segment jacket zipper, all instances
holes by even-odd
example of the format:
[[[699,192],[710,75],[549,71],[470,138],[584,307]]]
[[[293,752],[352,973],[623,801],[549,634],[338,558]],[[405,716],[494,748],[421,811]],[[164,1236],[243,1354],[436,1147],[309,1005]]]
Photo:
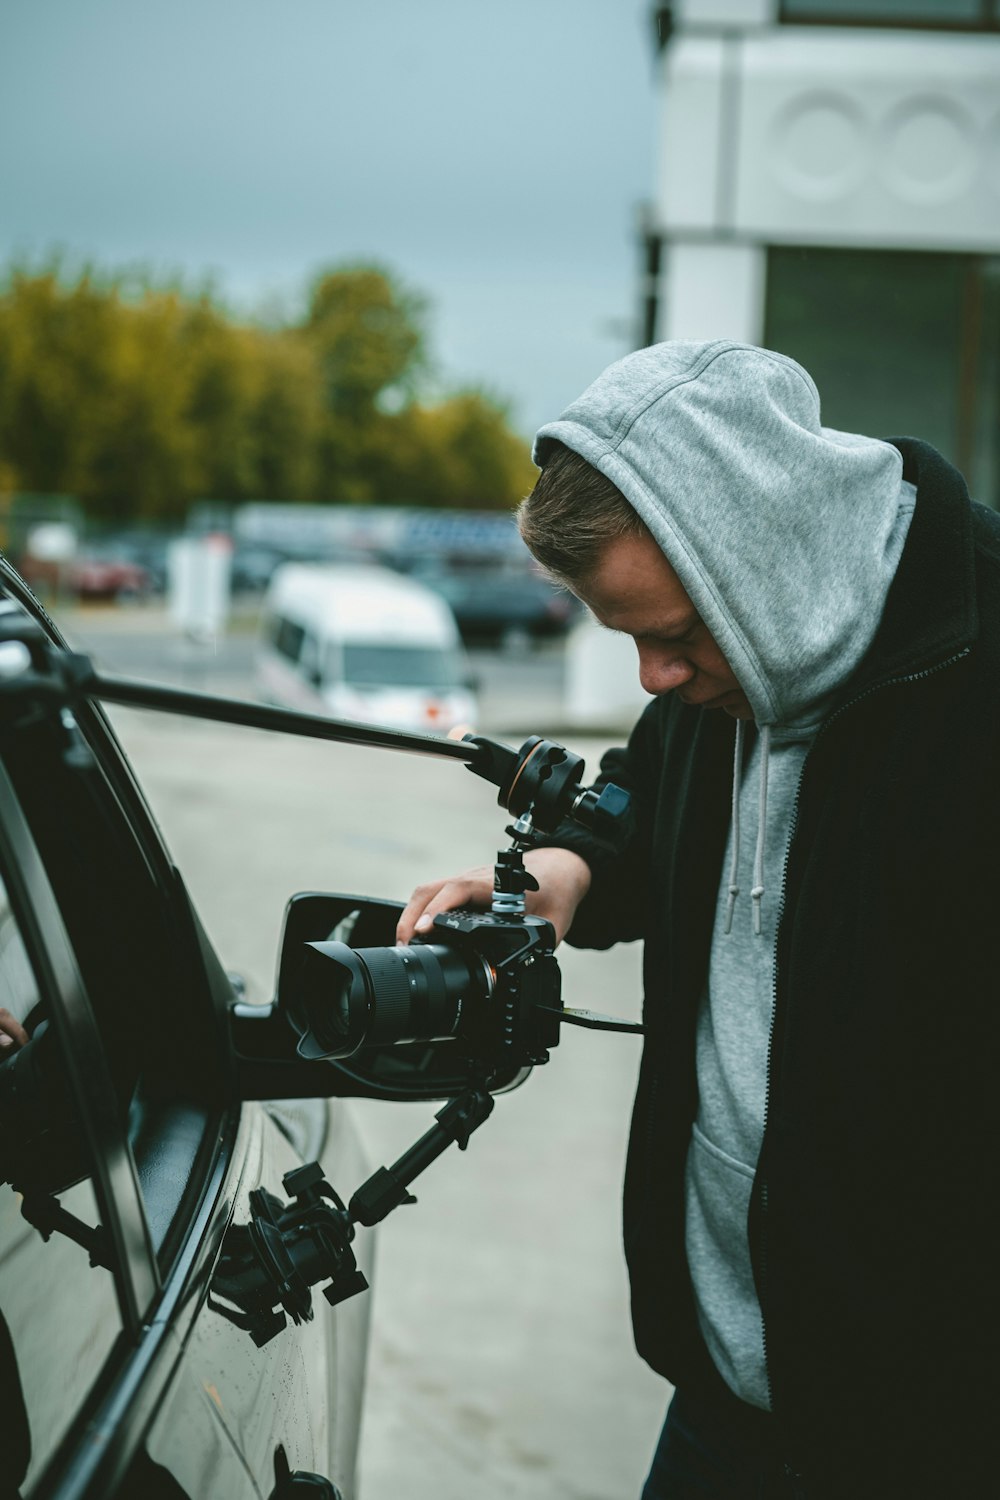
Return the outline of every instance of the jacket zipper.
[[[772,1055],[777,1016],[778,984],[777,954],[785,905],[788,863],[797,827],[801,788],[806,768],[804,763],[793,803],[788,844],[784,862],[775,927],[775,958],[772,977],[772,1011],[768,1035],[762,1141],[762,1159],[770,1111],[772,1080]],[[823,735],[843,715],[871,696],[888,688],[916,683],[950,667],[969,655],[971,648],[967,647],[951,657],[922,671],[876,683],[835,711],[819,729],[807,754],[806,762]],[[760,1208],[759,1257],[761,1288],[761,1322],[765,1377],[769,1406],[773,1415],[774,1407],[765,1310],[767,1279],[767,1251],[766,1220],[768,1200],[766,1165],[761,1184]]]

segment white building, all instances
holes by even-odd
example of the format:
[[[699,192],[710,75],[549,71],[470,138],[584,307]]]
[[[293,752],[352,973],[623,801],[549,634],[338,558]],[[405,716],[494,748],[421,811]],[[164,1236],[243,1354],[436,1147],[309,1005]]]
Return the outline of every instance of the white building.
[[[658,314],[645,339],[733,337],[775,348],[801,360],[817,379],[827,425],[887,435],[925,436],[964,470],[976,497],[1000,506],[1000,0],[679,0],[658,10],[662,80],[661,170],[650,222],[652,247],[661,252],[655,287]]]

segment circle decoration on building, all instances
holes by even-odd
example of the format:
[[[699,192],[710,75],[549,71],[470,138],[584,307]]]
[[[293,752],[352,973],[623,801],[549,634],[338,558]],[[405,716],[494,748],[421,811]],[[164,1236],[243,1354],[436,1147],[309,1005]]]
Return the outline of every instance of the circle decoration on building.
[[[882,127],[879,166],[884,184],[895,197],[916,204],[946,203],[962,196],[972,185],[981,148],[976,125],[957,101],[931,95],[909,97],[889,113]]]
[[[827,90],[817,90],[795,96],[778,114],[772,124],[769,146],[774,174],[785,190],[802,201],[828,202],[845,196],[858,186],[865,173],[869,151],[870,126],[858,104],[849,97]]]

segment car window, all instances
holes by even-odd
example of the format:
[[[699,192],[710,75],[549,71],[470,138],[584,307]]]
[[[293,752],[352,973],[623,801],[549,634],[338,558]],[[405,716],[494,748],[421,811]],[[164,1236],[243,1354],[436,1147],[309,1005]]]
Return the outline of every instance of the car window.
[[[305,633],[304,628],[296,623],[285,618],[275,617],[272,629],[272,639],[276,650],[290,661],[298,663]]]
[[[39,985],[8,896],[8,886],[0,870],[0,1003],[22,1021],[41,1022],[28,1048],[0,1061],[0,1270],[0,1389],[4,1392],[2,1465],[5,1483],[21,1489],[43,1470],[96,1382],[123,1328],[114,1279],[108,1267],[91,1265],[87,1250],[63,1234],[53,1233],[46,1243],[22,1212],[23,1204],[52,1198],[86,1230],[93,1230],[101,1218],[80,1128],[60,1080],[59,1042],[39,1015]],[[25,1103],[11,1110],[15,1091]]]
[[[460,677],[458,662],[454,654],[434,647],[416,647],[359,643],[346,643],[343,649],[343,680],[354,686],[413,686],[443,690],[453,689],[459,685]]]
[[[304,631],[300,648],[299,666],[303,675],[313,681],[318,675],[320,670],[321,647],[318,637],[312,632]]]
[[[8,778],[57,906],[86,995],[86,1007],[98,1031],[112,1097],[109,1104],[132,1152],[126,1166],[140,1189],[147,1229],[163,1270],[183,1240],[184,1226],[208,1171],[227,1094],[228,1055],[223,1023],[225,977],[209,969],[211,959],[182,885],[131,782],[127,765],[99,710],[81,702],[72,715],[19,713],[14,696],[4,703],[5,731],[0,739],[0,774]]]

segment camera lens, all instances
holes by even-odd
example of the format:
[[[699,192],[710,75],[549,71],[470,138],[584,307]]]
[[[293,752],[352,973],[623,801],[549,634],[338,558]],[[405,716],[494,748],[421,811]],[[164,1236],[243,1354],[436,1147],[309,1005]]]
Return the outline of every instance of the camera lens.
[[[446,1039],[456,1034],[464,1001],[472,993],[489,993],[489,974],[484,966],[472,967],[466,957],[454,947],[434,944],[353,949],[340,942],[307,943],[292,1016],[300,1033],[299,1054],[310,1058],[343,1058],[366,1046],[406,1041]]]
[[[472,981],[469,965],[464,956],[453,948],[434,944],[415,944],[411,946],[356,950],[356,955],[365,966],[370,986],[371,1018],[367,1039],[370,1044],[403,1040],[434,1040],[452,1036],[456,1031],[462,1006]]]

